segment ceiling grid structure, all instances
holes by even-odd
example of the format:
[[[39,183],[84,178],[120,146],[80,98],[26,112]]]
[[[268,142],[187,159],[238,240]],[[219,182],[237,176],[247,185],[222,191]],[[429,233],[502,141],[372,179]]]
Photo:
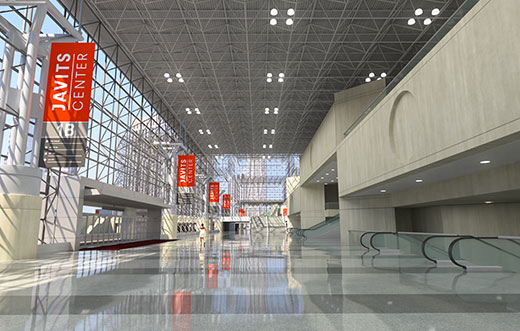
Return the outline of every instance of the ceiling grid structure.
[[[166,102],[206,154],[284,154],[302,153],[332,105],[335,93],[364,83],[370,73],[387,74],[386,80],[391,80],[431,38],[452,14],[463,4],[464,0],[252,0],[84,0],[88,5],[96,8],[107,28],[118,36]],[[174,77],[178,73],[183,74],[184,84],[175,79],[169,83],[164,76],[165,72]],[[184,111],[198,107],[201,115]],[[421,7],[425,13],[416,17],[415,10]],[[283,84],[277,81],[279,72],[284,74]],[[276,17],[270,14],[272,8],[279,9]],[[286,14],[289,7],[295,10],[294,16]],[[431,11],[437,7],[441,13],[432,16]],[[265,80],[269,72],[274,80],[270,83]],[[269,24],[273,16],[278,20],[276,25]],[[291,25],[285,24],[288,17],[295,22]],[[432,19],[432,24],[424,25],[426,18]],[[409,25],[410,18],[416,18],[415,24]],[[279,108],[279,114],[272,113],[275,107]],[[265,114],[265,108],[271,108],[269,114]]]

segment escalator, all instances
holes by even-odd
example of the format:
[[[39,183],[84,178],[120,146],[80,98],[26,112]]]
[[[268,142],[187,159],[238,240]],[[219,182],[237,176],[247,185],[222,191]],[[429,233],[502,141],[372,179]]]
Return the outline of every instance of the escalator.
[[[289,232],[293,237],[297,237],[303,240],[323,240],[340,241],[339,215],[331,217],[322,222],[315,225],[307,229],[290,229]]]

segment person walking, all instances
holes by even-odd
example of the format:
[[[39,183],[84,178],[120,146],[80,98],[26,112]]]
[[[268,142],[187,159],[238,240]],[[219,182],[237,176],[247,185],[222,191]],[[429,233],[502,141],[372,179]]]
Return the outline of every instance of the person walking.
[[[205,228],[204,223],[201,223],[200,227],[199,228],[199,233],[200,245],[205,247],[207,234],[208,234],[206,227]]]

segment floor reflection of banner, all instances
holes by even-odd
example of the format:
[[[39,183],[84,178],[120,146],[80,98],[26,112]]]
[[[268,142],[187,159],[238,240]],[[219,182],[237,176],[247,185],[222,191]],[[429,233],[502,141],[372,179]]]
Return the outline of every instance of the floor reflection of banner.
[[[218,265],[214,264],[208,264],[207,279],[207,288],[218,288]]]
[[[175,292],[173,296],[173,330],[190,330],[191,316],[191,291],[183,291],[181,292]]]

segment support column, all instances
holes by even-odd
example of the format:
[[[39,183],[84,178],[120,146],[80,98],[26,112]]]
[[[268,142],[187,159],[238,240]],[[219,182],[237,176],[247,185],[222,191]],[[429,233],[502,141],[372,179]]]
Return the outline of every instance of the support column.
[[[340,221],[341,243],[345,245],[359,245],[360,233],[352,233],[348,230],[363,230],[386,231],[395,231],[396,227],[395,222],[395,209],[391,206],[389,197],[363,197],[359,198],[339,198],[340,208]]]
[[[42,201],[39,195],[39,191],[41,183],[42,174],[41,170],[34,168],[5,165],[0,165],[0,260],[13,260],[35,258],[37,253],[38,233],[40,218]]]
[[[177,239],[177,233],[178,215],[176,215],[175,210],[176,209],[164,209],[162,213],[162,225],[161,238],[164,239]]]
[[[12,65],[14,57],[14,49],[11,44],[6,43],[5,47],[3,60],[2,67],[2,77],[0,85],[0,108],[5,109],[7,104],[8,93],[11,81],[12,73]],[[0,110],[0,152],[3,145],[3,130],[5,126],[6,116],[6,112]]]

